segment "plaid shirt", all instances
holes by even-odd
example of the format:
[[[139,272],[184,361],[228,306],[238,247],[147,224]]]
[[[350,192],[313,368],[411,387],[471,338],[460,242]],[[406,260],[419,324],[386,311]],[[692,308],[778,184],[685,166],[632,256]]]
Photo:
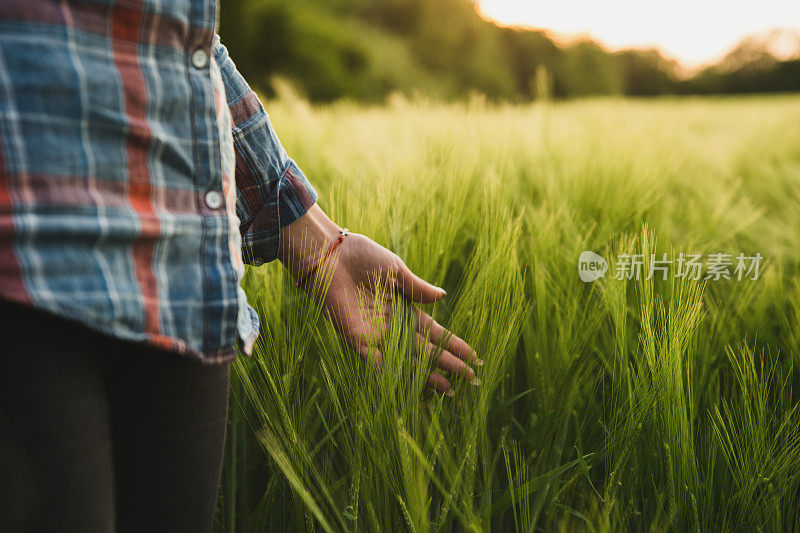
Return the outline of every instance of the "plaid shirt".
[[[119,338],[144,342],[213,363],[234,358],[237,344],[248,354],[258,334],[258,316],[248,304],[239,283],[244,272],[243,255],[256,265],[276,258],[280,229],[303,215],[316,199],[315,191],[279,143],[261,103],[237,71],[215,33],[217,11],[216,0],[3,0],[0,4],[0,298],[21,302],[76,321]]]

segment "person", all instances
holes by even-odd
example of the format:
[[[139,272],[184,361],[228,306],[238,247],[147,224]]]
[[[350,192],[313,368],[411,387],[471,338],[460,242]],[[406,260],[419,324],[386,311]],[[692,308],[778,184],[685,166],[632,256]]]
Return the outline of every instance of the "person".
[[[260,324],[240,285],[246,261],[255,266],[278,258],[313,297],[321,297],[323,308],[345,340],[366,359],[379,361],[385,328],[366,319],[375,311],[388,316],[390,303],[375,298],[376,284],[386,283],[393,292],[420,304],[437,301],[446,293],[415,275],[396,255],[360,234],[345,235],[317,204],[317,192],[279,142],[261,102],[240,75],[216,33],[218,10],[215,0],[5,0],[0,3],[0,320],[4,331],[0,371],[0,531],[209,531],[214,518],[226,424],[229,364],[239,351],[250,356]],[[438,347],[437,368],[477,383],[473,366],[481,363],[473,349],[417,309],[418,346],[423,354]],[[330,261],[330,288],[324,296],[312,290],[309,277],[323,260]],[[450,380],[432,371],[427,384],[441,393],[452,391]]]

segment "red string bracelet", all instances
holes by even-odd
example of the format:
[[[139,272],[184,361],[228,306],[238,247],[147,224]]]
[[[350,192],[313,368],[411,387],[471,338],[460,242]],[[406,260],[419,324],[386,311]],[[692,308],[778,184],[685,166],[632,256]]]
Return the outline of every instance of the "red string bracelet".
[[[305,284],[315,273],[324,262],[331,256],[334,251],[342,242],[349,233],[348,228],[344,228],[339,231],[339,236],[330,247],[324,256],[311,270],[302,280],[296,282],[295,285],[298,287]]]

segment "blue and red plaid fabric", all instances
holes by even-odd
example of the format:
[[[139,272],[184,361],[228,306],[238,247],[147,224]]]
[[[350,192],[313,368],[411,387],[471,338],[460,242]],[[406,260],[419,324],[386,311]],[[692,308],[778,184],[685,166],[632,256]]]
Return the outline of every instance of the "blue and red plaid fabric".
[[[3,0],[0,4],[0,298],[28,304],[120,338],[147,343],[214,363],[235,357],[237,340],[248,354],[258,332],[258,316],[247,304],[240,283],[244,270],[242,255],[253,265],[269,261],[277,256],[280,228],[302,216],[317,199],[314,189],[280,144],[261,103],[238,72],[215,33],[217,14],[216,0]]]

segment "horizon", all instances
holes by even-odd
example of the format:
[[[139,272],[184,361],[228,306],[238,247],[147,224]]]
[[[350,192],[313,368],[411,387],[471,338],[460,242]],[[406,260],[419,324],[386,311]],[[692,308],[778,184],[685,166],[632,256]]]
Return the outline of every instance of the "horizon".
[[[754,35],[765,35],[772,30],[786,30],[800,34],[800,3],[787,0],[765,0],[755,9],[749,9],[745,6],[733,6],[721,0],[712,0],[702,3],[685,0],[671,2],[668,9],[663,6],[646,5],[634,0],[610,0],[602,5],[586,0],[568,0],[558,3],[524,3],[517,0],[475,0],[477,11],[485,19],[503,26],[546,31],[555,41],[562,43],[589,37],[608,50],[637,49],[657,49],[667,58],[676,60],[684,69],[693,70],[717,62],[745,38]],[[778,56],[785,51],[777,49]]]

